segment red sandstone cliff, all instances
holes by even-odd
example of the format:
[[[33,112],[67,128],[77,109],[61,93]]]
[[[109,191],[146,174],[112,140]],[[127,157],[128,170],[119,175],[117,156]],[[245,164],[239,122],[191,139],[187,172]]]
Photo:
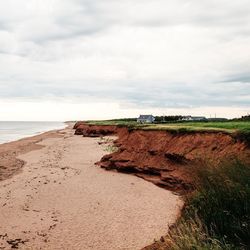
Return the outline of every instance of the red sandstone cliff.
[[[115,134],[119,137],[114,143],[118,147],[118,151],[103,157],[97,164],[108,170],[115,170],[127,173],[132,173],[147,180],[152,182],[157,185],[167,189],[179,192],[185,192],[193,189],[192,182],[192,174],[194,167],[200,167],[204,162],[208,161],[216,164],[225,159],[231,159],[240,158],[250,154],[249,147],[243,142],[237,140],[230,135],[222,132],[204,132],[182,133],[163,131],[129,130],[127,127],[91,125],[80,122],[75,125],[75,134],[94,137]]]

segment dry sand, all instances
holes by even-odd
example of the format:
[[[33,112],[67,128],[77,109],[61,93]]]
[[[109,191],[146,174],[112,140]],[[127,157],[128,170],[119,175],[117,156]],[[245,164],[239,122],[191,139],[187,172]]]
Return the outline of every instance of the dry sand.
[[[10,249],[16,246],[19,249],[67,249],[71,250],[78,249],[112,250],[121,249],[140,249],[166,234],[169,225],[175,221],[183,204],[180,198],[172,193],[134,176],[106,171],[94,165],[103,155],[108,154],[104,150],[105,145],[98,145],[99,138],[83,138],[79,136],[73,136],[73,130],[69,128],[57,133],[52,132],[50,137],[48,132],[45,137],[33,139],[33,143],[39,141],[39,145],[30,148],[35,150],[18,155],[26,150],[17,150],[30,139],[26,139],[21,141],[15,151],[19,158],[27,163],[19,173],[6,180],[0,181],[0,249]],[[9,143],[1,148],[9,148]],[[17,144],[12,143],[12,148]]]

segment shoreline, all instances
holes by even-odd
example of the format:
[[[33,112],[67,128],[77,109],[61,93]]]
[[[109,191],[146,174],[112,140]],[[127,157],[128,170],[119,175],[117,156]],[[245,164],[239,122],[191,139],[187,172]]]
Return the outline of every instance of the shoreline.
[[[2,181],[12,177],[14,175],[20,173],[20,172],[25,164],[26,163],[17,157],[20,155],[35,150],[41,149],[43,146],[37,144],[41,141],[50,138],[59,137],[63,135],[59,132],[73,126],[70,124],[66,124],[65,128],[61,129],[55,129],[47,131],[31,136],[26,137],[16,140],[8,142],[2,143],[0,145],[0,181]]]
[[[84,138],[74,135],[74,131],[70,126],[65,129],[47,132],[40,135],[23,139],[0,146],[0,156],[3,160],[4,146],[6,163],[12,159],[18,162],[12,162],[15,166],[19,163],[19,169],[12,169],[12,173],[0,182],[0,247],[7,249],[15,247],[19,249],[93,249],[97,250],[120,249],[126,249],[130,250],[139,249],[151,244],[157,239],[166,234],[169,228],[175,221],[180,214],[183,202],[179,196],[151,184],[135,176],[109,172],[94,164],[106,153],[104,146],[99,144],[100,138]]]
[[[65,127],[57,128],[49,128],[45,130],[37,131],[39,132],[34,132],[30,134],[29,133],[27,134],[22,135],[22,137],[17,136],[17,138],[8,140],[6,141],[0,142],[0,146],[4,144],[11,143],[15,142],[20,140],[27,139],[34,137],[39,136],[46,133],[50,132],[59,131],[65,129],[69,126],[73,126],[73,123],[65,122],[60,122],[65,125],[63,126]],[[19,121],[14,122],[17,123],[19,123]],[[23,123],[22,120],[21,123]],[[6,122],[8,122],[7,120]],[[35,121],[34,123],[36,123]],[[39,123],[38,121],[37,123]]]

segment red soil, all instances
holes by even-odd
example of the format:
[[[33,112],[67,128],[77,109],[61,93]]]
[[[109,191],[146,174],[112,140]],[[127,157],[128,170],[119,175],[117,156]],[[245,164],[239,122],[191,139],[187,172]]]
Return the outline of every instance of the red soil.
[[[192,173],[195,166],[202,166],[202,162],[208,161],[217,164],[226,159],[231,159],[240,158],[250,154],[250,149],[245,143],[235,139],[231,135],[221,132],[206,132],[178,133],[162,131],[129,130],[127,127],[90,125],[82,123],[78,123],[75,127],[76,133],[85,136],[91,136],[93,137],[114,134],[118,134],[118,139],[113,143],[118,147],[118,151],[103,157],[97,164],[108,170],[116,170],[122,172],[131,173],[150,181],[157,185],[170,190],[183,193],[193,189],[192,182]]]

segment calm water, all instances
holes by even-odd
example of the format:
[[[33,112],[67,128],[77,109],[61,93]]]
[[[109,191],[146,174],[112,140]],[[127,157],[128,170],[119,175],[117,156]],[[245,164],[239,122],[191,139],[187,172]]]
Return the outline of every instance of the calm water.
[[[61,129],[66,127],[66,124],[65,124],[61,122],[11,122],[0,121],[0,144],[3,143],[17,140],[22,138],[31,136],[35,135],[51,130],[57,129]]]

